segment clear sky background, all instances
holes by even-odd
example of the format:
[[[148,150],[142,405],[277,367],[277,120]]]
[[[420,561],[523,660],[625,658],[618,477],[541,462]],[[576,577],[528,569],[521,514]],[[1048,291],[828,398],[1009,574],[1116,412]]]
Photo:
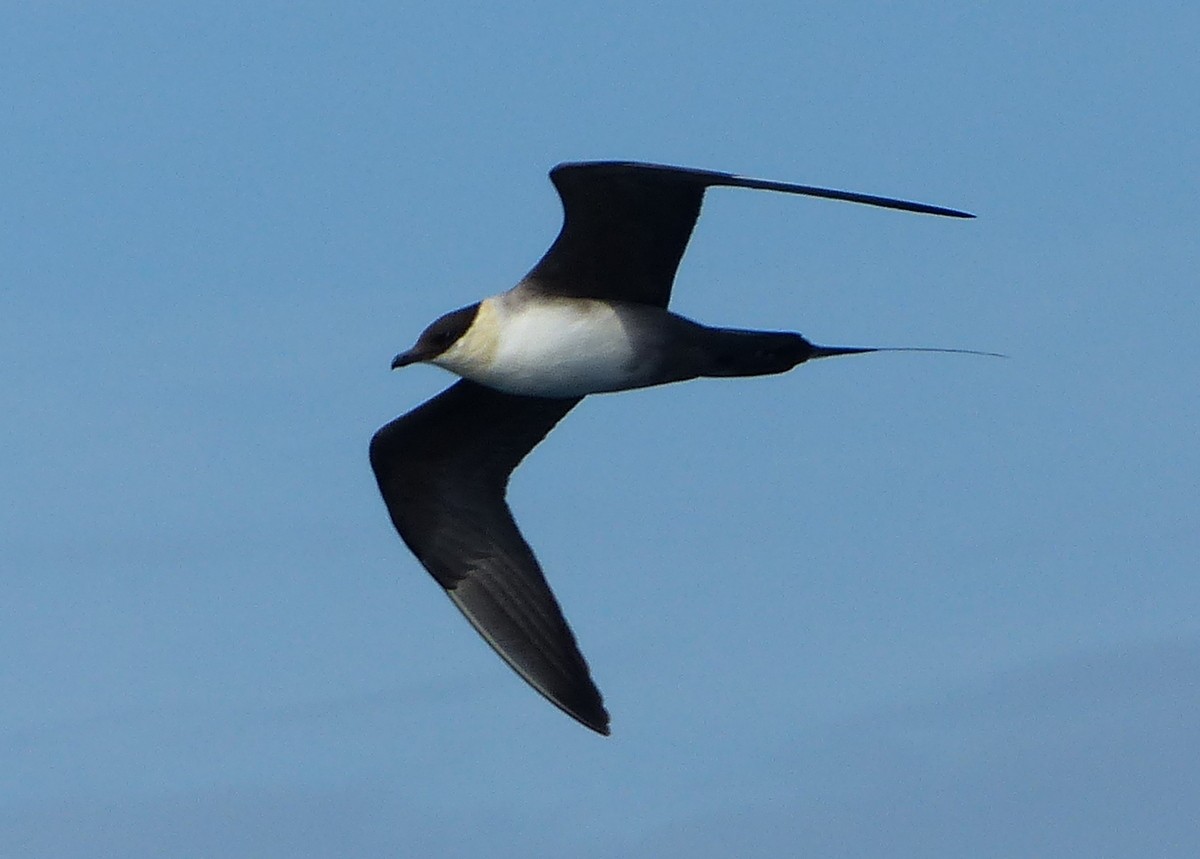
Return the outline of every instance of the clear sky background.
[[[0,856],[863,857],[1193,857],[1200,854],[1200,290],[1200,10],[1192,3],[519,3],[515,4],[10,2],[0,7],[0,566]],[[596,737],[541,700],[488,650],[393,533],[365,458],[370,433],[451,381],[432,367],[389,373],[388,363],[436,315],[512,286],[557,234],[561,209],[545,172],[559,160],[647,159],[922,200],[978,212],[968,223],[749,191],[712,191],[676,285],[673,309],[708,323],[798,330],[820,343],[965,347],[1006,352],[1011,359],[899,354],[829,360],[770,379],[700,382],[585,401],[517,472],[510,499],[574,627],[613,715],[613,737]]]

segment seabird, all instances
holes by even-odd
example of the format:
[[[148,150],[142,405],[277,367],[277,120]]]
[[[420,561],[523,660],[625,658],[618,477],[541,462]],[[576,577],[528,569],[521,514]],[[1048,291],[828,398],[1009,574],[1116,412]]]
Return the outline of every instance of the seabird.
[[[706,377],[753,376],[781,373],[814,358],[882,351],[878,348],[817,346],[797,333],[709,327],[667,311],[673,280],[709,187],[732,187],[775,191],[957,218],[972,218],[970,213],[925,204],[838,190],[748,178],[725,173],[641,163],[594,162],[561,164],[549,173],[565,208],[561,233],[535,267],[514,288],[440,317],[425,329],[412,348],[394,357],[392,369],[416,363],[435,364],[462,377],[447,390],[381,428],[370,442],[370,461],[392,522],[405,543],[483,638],[530,685],[556,706],[595,732],[609,734],[609,715],[574,637],[532,551],[518,529],[506,501],[506,486],[515,467],[584,396]]]

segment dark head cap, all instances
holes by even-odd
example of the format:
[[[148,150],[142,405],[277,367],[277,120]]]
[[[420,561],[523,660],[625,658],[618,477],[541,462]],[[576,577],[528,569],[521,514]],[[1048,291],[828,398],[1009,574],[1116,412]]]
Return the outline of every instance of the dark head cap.
[[[441,355],[463,336],[475,320],[479,307],[477,303],[443,315],[425,329],[412,349],[398,355],[393,360],[391,369],[396,369],[410,364],[432,360]]]

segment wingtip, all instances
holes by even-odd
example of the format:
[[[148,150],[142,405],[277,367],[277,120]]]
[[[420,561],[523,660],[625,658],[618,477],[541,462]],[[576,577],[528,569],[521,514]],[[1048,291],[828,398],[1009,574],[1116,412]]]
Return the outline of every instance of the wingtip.
[[[598,690],[591,684],[595,699],[587,702],[570,702],[552,694],[535,685],[534,688],[562,711],[585,727],[596,733],[606,737],[611,735],[610,722],[610,716],[601,699]]]
[[[597,720],[583,717],[580,714],[564,711],[583,726],[595,733],[604,737],[611,737],[611,729],[606,712],[604,720]]]
[[[572,701],[563,696],[556,694],[518,668],[517,673],[536,691],[563,713],[584,727],[602,736],[611,736],[610,717],[599,696],[598,690],[588,680],[596,700],[584,702]]]
[[[579,721],[587,727],[598,734],[607,737],[611,735],[610,720],[607,711],[602,709],[602,718],[598,719],[585,719],[575,716]]]

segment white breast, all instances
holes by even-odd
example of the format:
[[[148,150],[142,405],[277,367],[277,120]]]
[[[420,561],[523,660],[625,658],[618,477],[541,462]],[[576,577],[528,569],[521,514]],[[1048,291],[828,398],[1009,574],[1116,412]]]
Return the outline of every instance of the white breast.
[[[515,301],[502,296],[485,301],[475,323],[465,337],[462,350],[451,350],[438,363],[466,378],[505,392],[532,396],[572,397],[645,385],[650,362],[635,340],[635,333],[612,305],[600,301],[575,299],[553,299],[546,301]],[[471,355],[469,360],[457,360],[456,351]]]

